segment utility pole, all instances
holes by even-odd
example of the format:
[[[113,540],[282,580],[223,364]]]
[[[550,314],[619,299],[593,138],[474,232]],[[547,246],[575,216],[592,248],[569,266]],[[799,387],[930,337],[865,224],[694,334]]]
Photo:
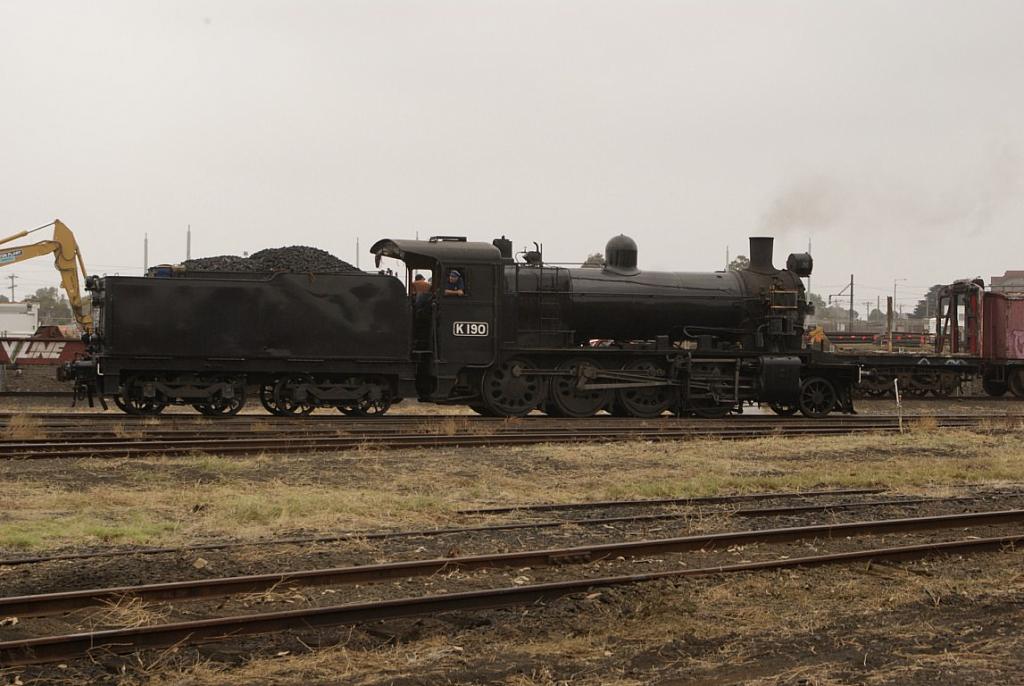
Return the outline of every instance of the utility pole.
[[[854,295],[853,291],[854,287],[854,275],[851,274],[850,283],[846,286],[837,294],[830,294],[828,297],[828,303],[831,305],[833,297],[838,301],[838,297],[845,294],[848,288],[849,290],[849,321],[848,330],[852,332],[854,324]]]
[[[356,266],[357,270],[360,266],[360,248],[359,239],[357,236],[356,241]]]
[[[11,282],[10,288],[11,292],[11,303],[15,302],[15,279],[20,278],[17,276],[12,274],[7,277]]]
[[[144,233],[144,270],[143,268],[144,275],[148,270],[148,233]]]
[[[893,289],[892,304],[889,308],[891,312],[895,306],[896,300],[896,295],[897,283],[903,281],[907,281],[907,278],[895,278],[894,281]]]
[[[191,255],[191,233],[190,224],[187,225],[186,246],[186,261],[191,259],[190,253]]]
[[[893,298],[887,295],[887,328],[888,350],[891,354],[893,350]]]
[[[725,270],[728,271],[730,260],[730,254],[729,247],[727,244],[726,248],[725,261]]]
[[[850,300],[849,324],[851,333],[853,331],[855,314],[854,307],[854,276],[852,273],[850,276],[850,292],[849,296]]]

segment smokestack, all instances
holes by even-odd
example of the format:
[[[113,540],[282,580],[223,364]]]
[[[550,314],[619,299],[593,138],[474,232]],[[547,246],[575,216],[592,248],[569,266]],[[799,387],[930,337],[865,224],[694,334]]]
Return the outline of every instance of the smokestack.
[[[749,270],[764,273],[769,273],[777,271],[773,265],[773,237],[749,237]]]

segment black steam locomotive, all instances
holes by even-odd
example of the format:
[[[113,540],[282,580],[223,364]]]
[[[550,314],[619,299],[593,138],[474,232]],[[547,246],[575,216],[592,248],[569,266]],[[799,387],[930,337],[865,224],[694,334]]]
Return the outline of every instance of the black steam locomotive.
[[[63,373],[75,381],[80,396],[109,397],[127,413],[154,414],[171,404],[186,404],[207,415],[236,414],[253,393],[271,414],[298,415],[329,407],[354,415],[382,414],[400,398],[469,406],[485,416],[520,416],[538,408],[555,416],[584,417],[603,411],[622,416],[655,417],[667,412],[713,417],[740,410],[748,402],[768,403],[776,412],[821,417],[834,410],[853,411],[849,393],[858,376],[858,367],[803,348],[803,321],[810,309],[801,280],[813,269],[810,254],[790,254],[785,270],[773,267],[771,238],[750,238],[750,265],[746,270],[705,273],[645,272],[637,268],[637,245],[620,235],[607,243],[604,267],[570,268],[545,263],[539,250],[513,256],[511,242],[502,237],[491,244],[440,236],[427,241],[382,239],[371,248],[379,267],[384,256],[402,261],[410,284],[414,273],[432,274],[431,290],[413,298],[397,277],[383,272],[327,274],[181,272],[165,277],[91,277],[87,283],[94,307],[95,333],[87,339],[89,358],[70,364]],[[460,287],[446,292],[447,276],[457,271]]]

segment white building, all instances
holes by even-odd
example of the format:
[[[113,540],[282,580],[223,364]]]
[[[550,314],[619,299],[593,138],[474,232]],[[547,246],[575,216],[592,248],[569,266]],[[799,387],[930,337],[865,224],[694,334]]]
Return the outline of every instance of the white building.
[[[0,337],[25,337],[32,336],[37,330],[39,323],[39,314],[37,305],[33,303],[15,302],[17,303],[0,303]]]

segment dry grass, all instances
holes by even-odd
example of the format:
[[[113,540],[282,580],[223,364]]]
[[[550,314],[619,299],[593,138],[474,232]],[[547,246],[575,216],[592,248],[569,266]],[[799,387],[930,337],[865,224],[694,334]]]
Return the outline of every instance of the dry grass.
[[[123,439],[137,439],[145,437],[145,433],[137,428],[131,428],[122,423],[112,425],[111,432],[115,437]]]
[[[938,429],[938,420],[933,416],[921,416],[908,421],[910,430],[916,432],[927,433],[935,431]]]
[[[41,439],[47,436],[41,420],[35,417],[23,415],[16,415],[10,419],[6,426],[4,426],[0,435],[3,439],[10,440]]]
[[[914,423],[908,433],[807,438],[770,437],[746,441],[643,442],[395,452],[375,449],[371,444],[351,453],[233,458],[206,455],[132,460],[83,460],[56,464],[0,464],[0,485],[11,504],[0,521],[0,546],[31,548],[106,543],[174,543],[202,537],[271,535],[299,528],[327,532],[398,527],[436,526],[456,521],[455,508],[475,505],[863,487],[936,495],[958,492],[958,485],[1019,483],[1024,475],[1024,451],[1019,436],[995,427],[991,433],[942,430],[925,421]],[[355,627],[336,648],[263,657],[233,667],[209,662],[188,665],[170,651],[137,668],[138,682],[169,684],[427,683],[578,684],[642,684],[660,680],[659,671],[626,670],[641,654],[690,681],[766,684],[837,684],[873,682],[862,674],[850,679],[850,664],[874,664],[870,641],[900,642],[900,651],[877,677],[878,683],[899,683],[919,673],[988,675],[990,666],[1020,661],[1021,635],[969,636],[941,622],[947,607],[979,608],[984,602],[1018,602],[1024,590],[1020,551],[968,560],[916,563],[913,574],[897,564],[785,571],[645,585],[628,590],[608,590],[552,604],[551,611],[532,607],[504,611],[493,625],[430,624],[415,637],[388,643]],[[93,621],[149,623],[157,609],[128,603]],[[264,603],[306,603],[305,595],[282,588],[244,599],[257,612]],[[444,431],[466,420],[448,417],[433,421]]]
[[[98,609],[91,610],[89,614],[82,623],[91,631],[97,630],[108,627],[136,627],[161,623],[167,619],[170,614],[166,608],[147,604],[138,598],[130,596],[125,596],[114,602],[107,602]]]
[[[203,664],[158,677],[152,684],[188,683],[194,684],[311,683],[382,684],[409,679],[419,683],[580,684],[712,683],[793,684],[905,683],[906,677],[926,669],[932,676],[928,683],[960,682],[940,675],[960,674],[980,684],[991,670],[1020,662],[1023,639],[1015,632],[1004,636],[958,635],[947,622],[956,622],[956,613],[942,614],[943,607],[983,608],[985,603],[1013,602],[1024,589],[1019,570],[1022,552],[986,555],[985,564],[961,565],[949,561],[917,563],[915,574],[898,567],[874,569],[863,566],[795,570],[704,579],[678,583],[658,582],[627,589],[598,591],[576,600],[555,601],[550,612],[537,608],[506,610],[493,627],[429,631],[415,640],[369,649],[352,648],[349,642],[308,653],[255,660],[235,668]],[[638,655],[651,655],[656,667],[640,674],[623,669]],[[879,643],[893,647],[884,667],[873,673],[869,667],[883,662],[873,651]],[[665,668],[686,677],[673,679],[659,671]],[[558,611],[569,603],[574,608],[568,616]],[[497,672],[494,678],[480,678],[490,670]]]
[[[1024,474],[1024,452],[1016,435],[998,432],[991,435],[957,431],[913,431],[903,435],[866,435],[831,437],[813,440],[775,437],[746,441],[705,440],[675,443],[620,443],[397,452],[377,449],[371,442],[345,454],[238,457],[202,456],[121,460],[85,460],[52,464],[0,464],[0,486],[11,506],[0,521],[0,548],[32,549],[87,543],[174,543],[196,536],[262,536],[295,529],[331,531],[444,525],[455,520],[453,510],[476,505],[603,499],[701,496],[729,493],[863,487],[889,488],[907,493],[941,494],[954,491],[958,484],[1019,482]]]
[[[441,415],[424,422],[417,427],[420,433],[428,435],[443,435],[447,436],[462,435],[481,435],[495,433],[495,429],[500,431],[509,429],[509,422],[521,421],[513,418],[508,418],[500,426],[493,423],[474,421],[473,417],[465,416]]]

